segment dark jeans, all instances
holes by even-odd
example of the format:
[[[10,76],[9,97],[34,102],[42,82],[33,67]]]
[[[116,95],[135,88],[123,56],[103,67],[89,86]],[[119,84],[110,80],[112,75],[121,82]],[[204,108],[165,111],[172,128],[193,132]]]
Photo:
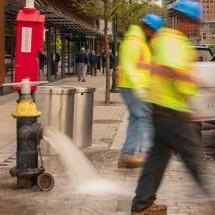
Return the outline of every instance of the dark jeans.
[[[191,123],[186,116],[188,114],[175,111],[157,106],[153,106],[153,121],[155,129],[155,133],[153,146],[151,148],[148,156],[142,173],[139,179],[138,184],[136,190],[136,195],[133,200],[132,208],[132,212],[137,212],[141,211],[146,208],[150,207],[156,198],[156,193],[158,189],[162,179],[164,172],[171,157],[172,151],[180,155],[186,166],[197,183],[203,188],[203,182],[200,175],[201,169],[201,142],[199,130],[198,126]]]
[[[91,74],[93,76],[97,76],[97,64],[90,64]]]

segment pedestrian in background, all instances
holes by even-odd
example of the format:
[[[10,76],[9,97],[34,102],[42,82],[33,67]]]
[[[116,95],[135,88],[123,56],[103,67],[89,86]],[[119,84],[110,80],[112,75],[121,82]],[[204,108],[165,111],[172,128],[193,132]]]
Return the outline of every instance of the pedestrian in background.
[[[110,64],[110,68],[109,66],[110,70],[110,75],[112,75],[115,62],[114,56],[111,49],[110,51],[109,49],[109,56],[110,62],[109,60]]]
[[[103,48],[101,56],[102,58],[102,71],[103,75],[106,74],[107,66],[107,56],[105,51]]]
[[[51,55],[51,73],[53,76],[54,74],[56,78],[57,77],[58,69],[58,65],[60,61],[60,54],[57,52],[52,52]]]
[[[57,76],[58,71],[58,67],[61,57],[58,51],[55,53],[55,66],[56,70],[55,68],[56,72],[55,70],[55,76]]]
[[[191,110],[188,103],[190,96],[195,95],[197,91],[197,86],[193,80],[192,63],[197,59],[197,52],[192,48],[188,39],[187,34],[191,25],[199,23],[202,18],[202,6],[197,2],[189,0],[181,0],[172,7],[178,14],[178,30],[174,29],[164,28],[156,35],[152,41],[152,53],[151,84],[146,94],[146,100],[153,104],[153,120],[155,131],[153,146],[151,148],[138,183],[136,190],[136,194],[133,200],[131,211],[133,215],[157,214],[162,215],[167,215],[167,207],[164,205],[157,205],[153,203],[156,199],[156,194],[162,180],[164,172],[171,157],[172,152],[178,153],[193,177],[200,187],[205,191],[203,180],[200,175],[201,171],[201,144],[199,128],[191,122],[190,117]]]
[[[98,57],[94,50],[92,50],[92,52],[89,58],[90,65],[91,75],[93,76],[97,76],[97,69]]]
[[[89,49],[88,48],[86,52],[88,60],[87,67],[87,75],[89,76],[93,75],[91,73],[90,60],[91,50]]]
[[[87,55],[84,47],[82,47],[80,51],[80,53],[78,53],[76,57],[77,69],[78,81],[86,82],[87,67],[88,63],[88,57]]]
[[[43,51],[39,53],[39,61],[40,71],[43,76],[45,76],[44,68],[47,63],[47,59],[46,55],[44,51]]]
[[[121,94],[129,113],[129,121],[126,139],[123,145],[118,163],[118,168],[135,168],[142,167],[144,163],[144,155],[148,150],[150,144],[152,132],[153,131],[151,119],[151,109],[150,105],[142,100],[145,93],[145,88],[147,88],[149,83],[149,68],[151,61],[151,55],[148,43],[155,32],[163,26],[163,22],[160,16],[152,14],[140,19],[140,25],[131,25],[120,47],[119,60],[120,68],[118,72],[118,85],[121,89]],[[151,27],[149,31],[145,27],[146,24]]]
[[[97,51],[97,55],[98,59],[97,64],[97,69],[100,73],[101,69],[101,56],[99,51]]]

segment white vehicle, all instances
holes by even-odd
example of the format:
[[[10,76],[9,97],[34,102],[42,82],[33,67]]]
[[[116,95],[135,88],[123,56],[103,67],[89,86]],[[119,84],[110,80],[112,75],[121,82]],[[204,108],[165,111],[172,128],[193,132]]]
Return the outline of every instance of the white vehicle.
[[[215,62],[210,62],[213,56],[211,51],[208,47],[204,46],[194,46],[198,51],[200,57],[199,59],[200,61],[195,63],[194,68],[195,75],[198,83],[199,85],[199,90],[198,95],[192,98],[191,100],[191,104],[194,112],[193,116],[193,120],[201,122],[210,121],[215,120]]]
[[[197,61],[194,65],[194,71],[196,75],[196,79],[199,85],[199,91],[197,96],[191,98],[190,102],[193,110],[193,121],[199,125],[199,131],[202,138],[202,143],[204,147],[204,157],[215,160],[215,131],[214,133],[215,127],[215,61],[214,63],[215,58],[209,48],[205,46],[198,46],[194,48],[196,48],[199,52],[199,56],[201,56],[198,63]]]
[[[213,55],[211,49],[204,45],[200,45],[196,46],[192,46],[198,51],[199,55],[199,61],[206,62],[211,61]]]
[[[197,96],[193,97],[192,96],[191,102],[192,108],[194,112],[193,119],[193,120],[201,122],[210,121],[214,121],[215,119],[215,62],[196,62],[194,66],[194,71],[196,75],[196,79],[199,85],[199,91]]]

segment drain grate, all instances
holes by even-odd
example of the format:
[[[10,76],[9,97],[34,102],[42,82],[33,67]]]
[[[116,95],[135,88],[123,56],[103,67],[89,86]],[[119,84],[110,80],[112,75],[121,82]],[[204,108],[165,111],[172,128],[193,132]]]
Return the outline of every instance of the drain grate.
[[[16,159],[17,158],[11,156],[9,157],[5,160],[1,162],[3,163],[0,163],[0,167],[7,167],[13,164]]]
[[[93,122],[96,124],[117,124],[122,122],[122,120],[112,120],[106,119],[102,119],[100,120],[94,120]]]
[[[94,106],[124,106],[124,103],[120,101],[115,101],[109,103],[111,104],[106,104],[105,102],[99,101],[95,101],[94,104]]]
[[[9,164],[15,162],[13,160],[9,159],[7,160],[5,160],[4,163],[8,163]]]
[[[5,163],[1,163],[0,166],[1,167],[7,167],[9,165]]]
[[[16,160],[16,157],[9,157],[9,160]]]

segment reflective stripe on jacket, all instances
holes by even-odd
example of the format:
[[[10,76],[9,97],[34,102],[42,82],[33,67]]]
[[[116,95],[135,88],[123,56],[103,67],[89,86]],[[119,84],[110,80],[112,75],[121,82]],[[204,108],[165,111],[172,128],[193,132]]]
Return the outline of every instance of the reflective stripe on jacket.
[[[185,112],[189,112],[190,108],[188,102],[189,96],[197,94],[197,87],[193,79],[192,68],[192,64],[197,56],[196,51],[191,47],[189,42],[186,36],[177,30],[173,29],[165,28],[158,32],[151,42],[152,56],[151,77],[151,81],[149,89],[146,100],[152,103],[172,109],[179,111]]]
[[[120,64],[118,71],[118,86],[124,88],[140,88],[147,87],[149,83],[149,71],[147,65],[149,65],[151,61],[151,54],[148,45],[147,45],[144,33],[140,27],[136,25],[132,25],[127,32],[123,41],[121,44],[119,54],[119,66]]]

